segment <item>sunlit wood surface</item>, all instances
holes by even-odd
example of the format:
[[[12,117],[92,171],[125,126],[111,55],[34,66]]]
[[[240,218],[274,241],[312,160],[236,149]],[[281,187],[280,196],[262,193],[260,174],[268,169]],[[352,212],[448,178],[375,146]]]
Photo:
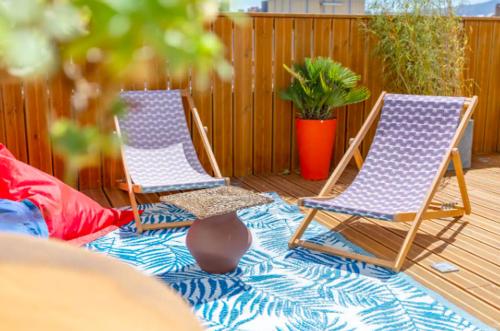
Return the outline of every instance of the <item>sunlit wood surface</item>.
[[[42,331],[65,330],[81,331],[86,330],[104,331],[111,330],[121,330],[125,331],[148,330],[153,331],[168,330],[201,331],[202,327],[185,301],[179,295],[155,278],[146,275],[120,261],[61,242],[5,233],[0,235],[0,329],[13,331],[36,330]]]
[[[472,204],[472,214],[455,221],[447,219],[425,221],[421,227],[404,266],[403,271],[424,285],[488,324],[500,329],[500,154],[475,156],[472,169],[466,171],[466,180]],[[354,243],[382,257],[394,259],[399,249],[409,225],[404,223],[384,222],[363,219],[339,224],[348,217],[321,212],[316,219],[344,235]],[[233,184],[262,192],[277,191],[288,203],[294,203],[298,197],[315,195],[321,188],[324,182],[313,182],[304,180],[297,175],[250,176],[235,178]],[[118,190],[105,188],[101,190],[84,191],[90,196],[107,206],[124,206],[129,203],[126,194]],[[443,182],[437,195],[437,200],[447,202],[460,201],[460,195],[455,177],[451,173]],[[443,274],[431,268],[431,264],[442,261],[451,262],[460,268],[458,272]],[[352,179],[356,172],[353,166],[342,179],[338,188],[342,190]],[[138,200],[142,203],[158,202],[158,195],[139,195]]]

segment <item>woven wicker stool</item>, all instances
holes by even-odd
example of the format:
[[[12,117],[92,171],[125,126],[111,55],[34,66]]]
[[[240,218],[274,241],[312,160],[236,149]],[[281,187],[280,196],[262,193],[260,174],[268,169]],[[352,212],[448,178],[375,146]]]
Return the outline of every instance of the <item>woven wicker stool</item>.
[[[271,199],[241,188],[230,186],[220,187],[170,195],[161,197],[161,201],[175,205],[190,212],[197,217],[188,232],[186,239],[186,245],[202,270],[211,273],[225,273],[233,271],[237,266],[241,258],[251,245],[252,237],[250,232],[237,216],[236,210],[273,202]]]

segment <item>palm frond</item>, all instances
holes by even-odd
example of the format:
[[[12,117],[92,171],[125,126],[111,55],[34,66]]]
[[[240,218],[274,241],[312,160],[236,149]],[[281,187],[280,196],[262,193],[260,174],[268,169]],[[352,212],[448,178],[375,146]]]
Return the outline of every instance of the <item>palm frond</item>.
[[[327,119],[332,117],[332,109],[350,104],[364,101],[370,96],[369,91],[364,87],[359,87],[358,83],[361,77],[342,65],[328,58],[319,57],[314,59],[306,58],[303,64],[295,64],[290,68],[284,64],[283,66],[291,75],[293,79],[289,87],[281,92],[280,96],[285,100],[291,101],[299,111],[299,117],[306,119]]]

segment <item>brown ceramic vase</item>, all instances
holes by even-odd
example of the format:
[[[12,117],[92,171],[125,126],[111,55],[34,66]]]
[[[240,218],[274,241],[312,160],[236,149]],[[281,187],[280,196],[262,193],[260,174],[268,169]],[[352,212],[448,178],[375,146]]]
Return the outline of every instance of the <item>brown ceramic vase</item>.
[[[213,273],[220,274],[232,271],[236,268],[241,258],[251,245],[252,239],[251,233],[243,223],[238,218],[236,212],[232,212],[227,214],[214,216],[195,220],[188,231],[186,239],[186,245],[201,269],[209,273]]]

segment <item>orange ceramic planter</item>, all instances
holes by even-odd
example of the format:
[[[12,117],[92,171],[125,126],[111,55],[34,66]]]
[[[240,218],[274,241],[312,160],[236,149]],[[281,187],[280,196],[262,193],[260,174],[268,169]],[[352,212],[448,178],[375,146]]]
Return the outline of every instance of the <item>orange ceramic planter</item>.
[[[314,120],[296,119],[296,131],[300,165],[301,175],[304,178],[310,180],[320,180],[328,178],[335,140],[336,126],[336,119],[322,120]]]

